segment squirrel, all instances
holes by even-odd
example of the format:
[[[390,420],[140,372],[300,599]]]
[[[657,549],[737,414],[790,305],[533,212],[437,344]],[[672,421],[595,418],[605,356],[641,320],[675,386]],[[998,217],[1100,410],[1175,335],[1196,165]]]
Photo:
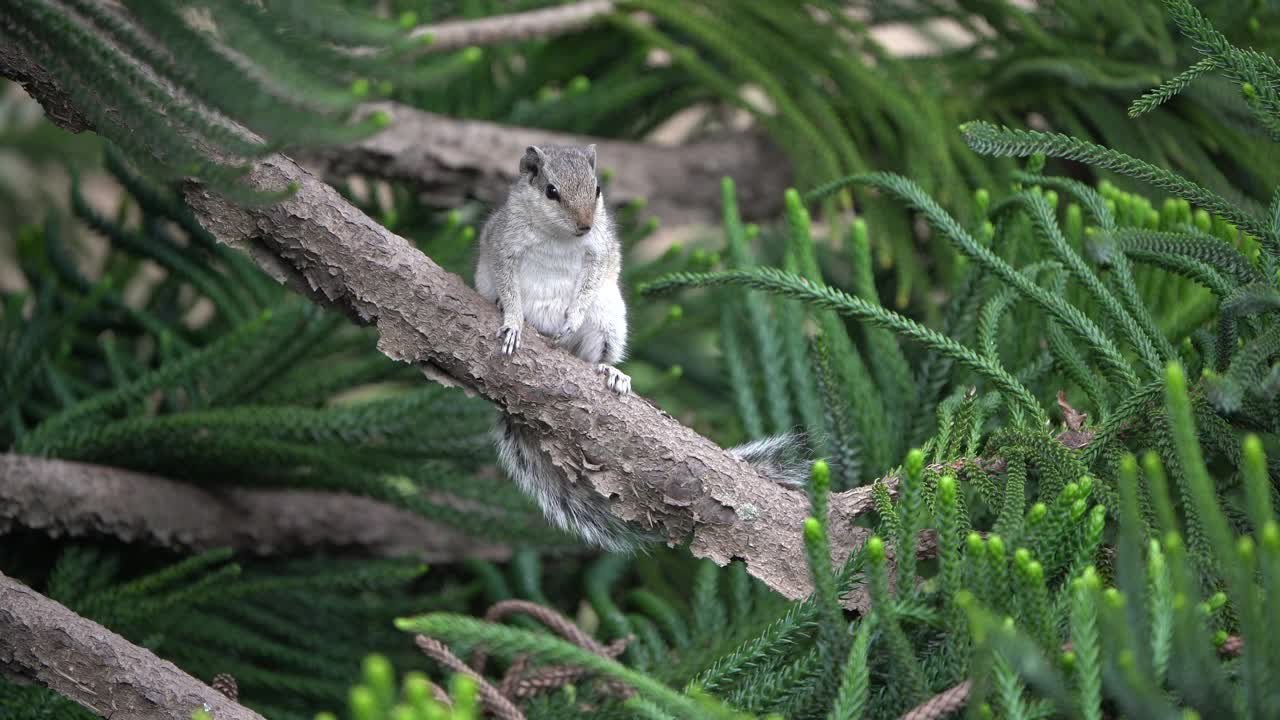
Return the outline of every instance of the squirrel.
[[[622,248],[609,215],[597,172],[596,145],[579,146],[545,145],[528,147],[519,162],[517,179],[512,183],[506,201],[486,220],[478,240],[474,287],[486,299],[498,305],[502,319],[498,331],[503,355],[510,356],[519,350],[525,323],[594,367],[608,387],[621,396],[630,394],[631,378],[616,367],[627,351],[627,310],[620,283]],[[493,431],[500,464],[527,496],[533,497],[551,523],[609,551],[630,551],[646,537],[610,513],[602,500],[581,479],[570,477],[541,450],[537,432],[502,412]],[[800,436],[788,434],[758,440],[728,450],[773,481],[794,487],[805,483],[810,467]]]

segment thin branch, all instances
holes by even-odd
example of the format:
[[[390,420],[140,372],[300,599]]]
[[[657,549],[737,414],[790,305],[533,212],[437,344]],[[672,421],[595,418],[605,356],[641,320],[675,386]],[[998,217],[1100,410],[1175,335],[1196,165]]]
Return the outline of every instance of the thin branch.
[[[812,590],[800,532],[810,507],[805,493],[779,486],[639,396],[620,398],[607,389],[592,367],[533,333],[516,357],[504,358],[497,341],[498,313],[460,278],[443,270],[404,239],[386,230],[288,157],[275,155],[262,159],[245,179],[247,186],[272,191],[293,185],[298,191],[287,200],[270,206],[240,207],[197,183],[188,185],[186,197],[195,217],[218,239],[245,252],[270,275],[317,302],[338,309],[355,322],[377,326],[380,350],[390,358],[413,363],[432,375],[480,394],[522,423],[537,429],[552,463],[621,520],[654,537],[723,565],[740,558],[751,574],[788,598],[802,598]],[[15,42],[5,37],[0,22],[0,75],[22,79],[54,119],[84,116],[39,63],[42,46]],[[832,495],[829,526],[833,561],[843,563],[871,533],[853,521],[874,508],[869,487]],[[119,114],[115,98],[99,95],[93,99],[107,114]],[[859,590],[844,598],[850,607],[866,609],[868,596]]]
[[[786,157],[760,133],[747,131],[673,147],[562,133],[438,115],[396,103],[369,104],[367,110],[388,113],[392,123],[379,134],[346,146],[307,149],[300,158],[305,166],[328,178],[354,174],[407,183],[439,205],[454,205],[473,198],[492,204],[502,201],[517,173],[518,161],[528,146],[543,144],[596,144],[602,170],[613,170],[605,197],[615,206],[640,198],[646,201],[646,214],[660,217],[665,224],[718,223],[721,213],[720,178],[734,177],[744,220],[759,220],[775,216],[781,210],[781,198],[791,178]]]
[[[585,27],[614,10],[614,0],[586,0],[561,6],[470,20],[449,21],[432,25],[422,25],[410,32],[413,38],[431,38],[430,43],[423,46],[423,52],[433,53],[451,51],[475,45],[486,45],[559,35]]]
[[[240,705],[161,658],[11,578],[0,573],[0,668],[21,678],[35,680],[103,717],[136,720],[190,720],[194,710],[205,709],[217,720],[264,720],[260,715]]]
[[[384,557],[417,557],[432,563],[467,558],[506,559],[511,547],[470,537],[461,531],[373,499],[345,494],[304,490],[230,489],[215,491],[151,475],[104,466],[17,455],[0,455],[0,534],[16,525],[58,536],[107,535],[128,542],[142,541],[171,550],[195,552],[224,547],[255,554],[283,554],[328,550]]]

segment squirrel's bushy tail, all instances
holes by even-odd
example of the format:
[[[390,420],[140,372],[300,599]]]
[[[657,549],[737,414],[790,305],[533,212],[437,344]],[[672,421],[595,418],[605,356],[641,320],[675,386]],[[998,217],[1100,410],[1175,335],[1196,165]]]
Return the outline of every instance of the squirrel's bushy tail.
[[[546,452],[542,450],[537,433],[500,413],[494,429],[499,462],[526,495],[534,499],[552,524],[581,538],[589,543],[614,552],[633,550],[642,538],[639,533],[608,512],[592,489],[585,487],[569,478],[562,469],[555,467]]]
[[[756,440],[728,449],[730,453],[754,466],[757,472],[779,484],[791,487],[801,487],[807,483],[811,470],[813,458],[803,435],[799,433],[789,433]]]
[[[645,539],[644,535],[611,514],[591,488],[585,487],[569,478],[562,469],[555,467],[546,452],[542,450],[537,433],[500,413],[494,429],[499,462],[524,493],[536,501],[550,522],[592,544],[614,552],[632,551]],[[732,448],[728,452],[749,463],[762,475],[780,484],[792,487],[802,486],[807,482],[812,461],[803,436],[798,434],[787,434],[761,439]]]

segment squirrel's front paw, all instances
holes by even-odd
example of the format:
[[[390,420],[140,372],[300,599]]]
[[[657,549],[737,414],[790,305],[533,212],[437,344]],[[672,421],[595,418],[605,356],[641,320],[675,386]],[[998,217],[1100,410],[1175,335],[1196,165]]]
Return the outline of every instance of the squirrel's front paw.
[[[585,313],[581,311],[570,310],[566,312],[565,318],[560,328],[555,334],[553,339],[558,341],[567,338],[578,330],[581,326],[584,320]]]
[[[620,395],[627,395],[630,391],[631,381],[630,377],[616,368],[602,363],[596,366],[596,372],[606,374],[606,385],[615,392]]]
[[[521,327],[514,325],[503,324],[498,331],[498,335],[502,342],[502,351],[504,355],[511,355],[519,349],[521,342]]]

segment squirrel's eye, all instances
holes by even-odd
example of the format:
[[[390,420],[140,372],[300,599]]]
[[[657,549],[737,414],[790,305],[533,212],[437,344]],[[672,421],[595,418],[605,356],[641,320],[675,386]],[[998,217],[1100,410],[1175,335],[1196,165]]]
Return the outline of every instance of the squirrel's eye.
[[[558,189],[552,184],[547,184],[545,192],[547,198],[553,200],[559,200],[560,196]]]
[[[596,197],[600,197],[602,193],[602,189],[600,185],[597,185],[596,192]]]

